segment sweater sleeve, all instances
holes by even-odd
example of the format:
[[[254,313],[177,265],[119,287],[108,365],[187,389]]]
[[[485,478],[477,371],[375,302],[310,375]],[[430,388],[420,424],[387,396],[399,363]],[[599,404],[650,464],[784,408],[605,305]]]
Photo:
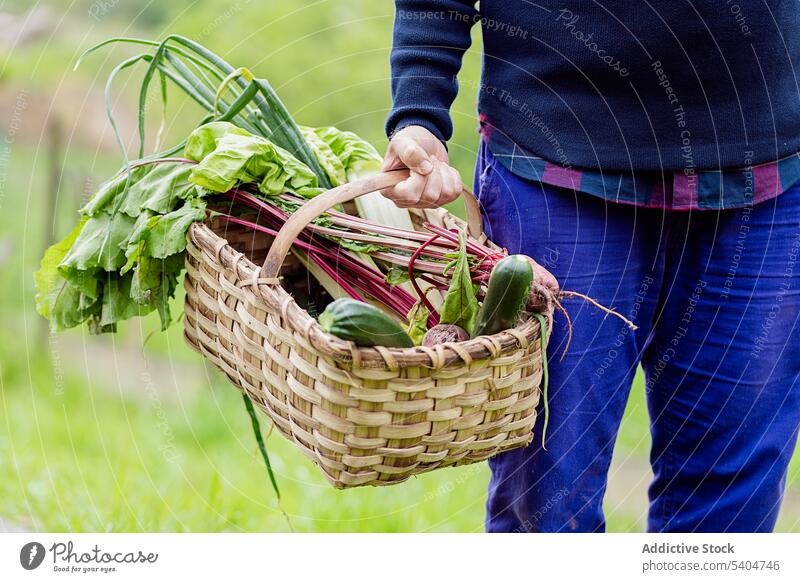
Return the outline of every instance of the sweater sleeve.
[[[463,54],[471,44],[470,29],[477,19],[475,0],[395,0],[395,14],[393,42],[390,58],[392,76],[391,87],[393,105],[386,122],[386,132],[389,137],[398,130],[410,125],[419,125],[426,128],[445,143],[452,135],[453,129],[449,111],[458,91],[457,74],[461,67]]]

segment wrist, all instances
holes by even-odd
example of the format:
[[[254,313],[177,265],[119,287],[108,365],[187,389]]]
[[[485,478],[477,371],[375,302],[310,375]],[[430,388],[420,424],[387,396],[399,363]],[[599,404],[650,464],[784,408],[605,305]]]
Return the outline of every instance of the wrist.
[[[442,132],[435,124],[425,117],[419,116],[405,116],[391,125],[387,121],[387,136],[390,141],[399,132],[410,127],[420,127],[426,130],[444,146],[447,151],[447,143]]]

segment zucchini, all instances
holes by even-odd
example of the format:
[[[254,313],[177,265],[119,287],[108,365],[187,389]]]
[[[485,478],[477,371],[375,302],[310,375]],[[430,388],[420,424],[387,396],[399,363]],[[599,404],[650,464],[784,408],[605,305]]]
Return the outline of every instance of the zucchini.
[[[363,302],[348,298],[340,298],[328,305],[319,318],[319,323],[322,330],[341,339],[354,342],[358,346],[367,347],[378,346],[404,348],[414,347],[414,343],[401,326],[380,309]]]
[[[491,335],[515,326],[530,294],[533,280],[533,271],[530,263],[524,255],[512,255],[502,259],[496,264],[491,273],[485,298],[478,314],[473,336],[486,335]]]

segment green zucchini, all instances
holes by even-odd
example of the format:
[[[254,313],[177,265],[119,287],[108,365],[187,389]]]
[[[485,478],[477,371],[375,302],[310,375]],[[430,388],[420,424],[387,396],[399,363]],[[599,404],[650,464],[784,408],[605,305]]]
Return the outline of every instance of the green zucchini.
[[[511,255],[499,261],[492,270],[485,298],[478,314],[473,336],[486,335],[491,335],[510,328],[516,325],[529,296],[533,279],[533,271],[530,263],[524,255]]]
[[[367,347],[378,346],[403,348],[414,347],[414,343],[400,325],[381,310],[369,304],[349,298],[340,298],[328,305],[319,318],[320,327],[325,331],[341,339],[354,342],[358,346]]]

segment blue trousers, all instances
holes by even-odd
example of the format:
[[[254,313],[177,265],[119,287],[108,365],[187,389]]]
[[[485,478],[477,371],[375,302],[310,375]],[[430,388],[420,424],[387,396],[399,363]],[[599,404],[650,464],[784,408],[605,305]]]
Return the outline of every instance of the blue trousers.
[[[476,169],[476,185],[488,236],[511,253],[526,253],[551,271],[564,289],[582,292],[634,320],[639,330],[631,332],[622,322],[577,299],[563,300],[573,324],[572,340],[562,361],[567,333],[566,320],[557,314],[548,350],[550,422],[544,451],[540,440],[543,416],[540,412],[533,444],[492,458],[486,524],[489,532],[597,532],[606,529],[602,506],[615,439],[638,365],[643,366],[652,440],[648,530],[658,532],[764,532],[774,528],[784,491],[788,464],[796,444],[800,422],[800,355],[793,350],[800,348],[800,184],[774,199],[742,210],[673,212],[612,203],[596,197],[519,178],[501,166],[483,146]]]

